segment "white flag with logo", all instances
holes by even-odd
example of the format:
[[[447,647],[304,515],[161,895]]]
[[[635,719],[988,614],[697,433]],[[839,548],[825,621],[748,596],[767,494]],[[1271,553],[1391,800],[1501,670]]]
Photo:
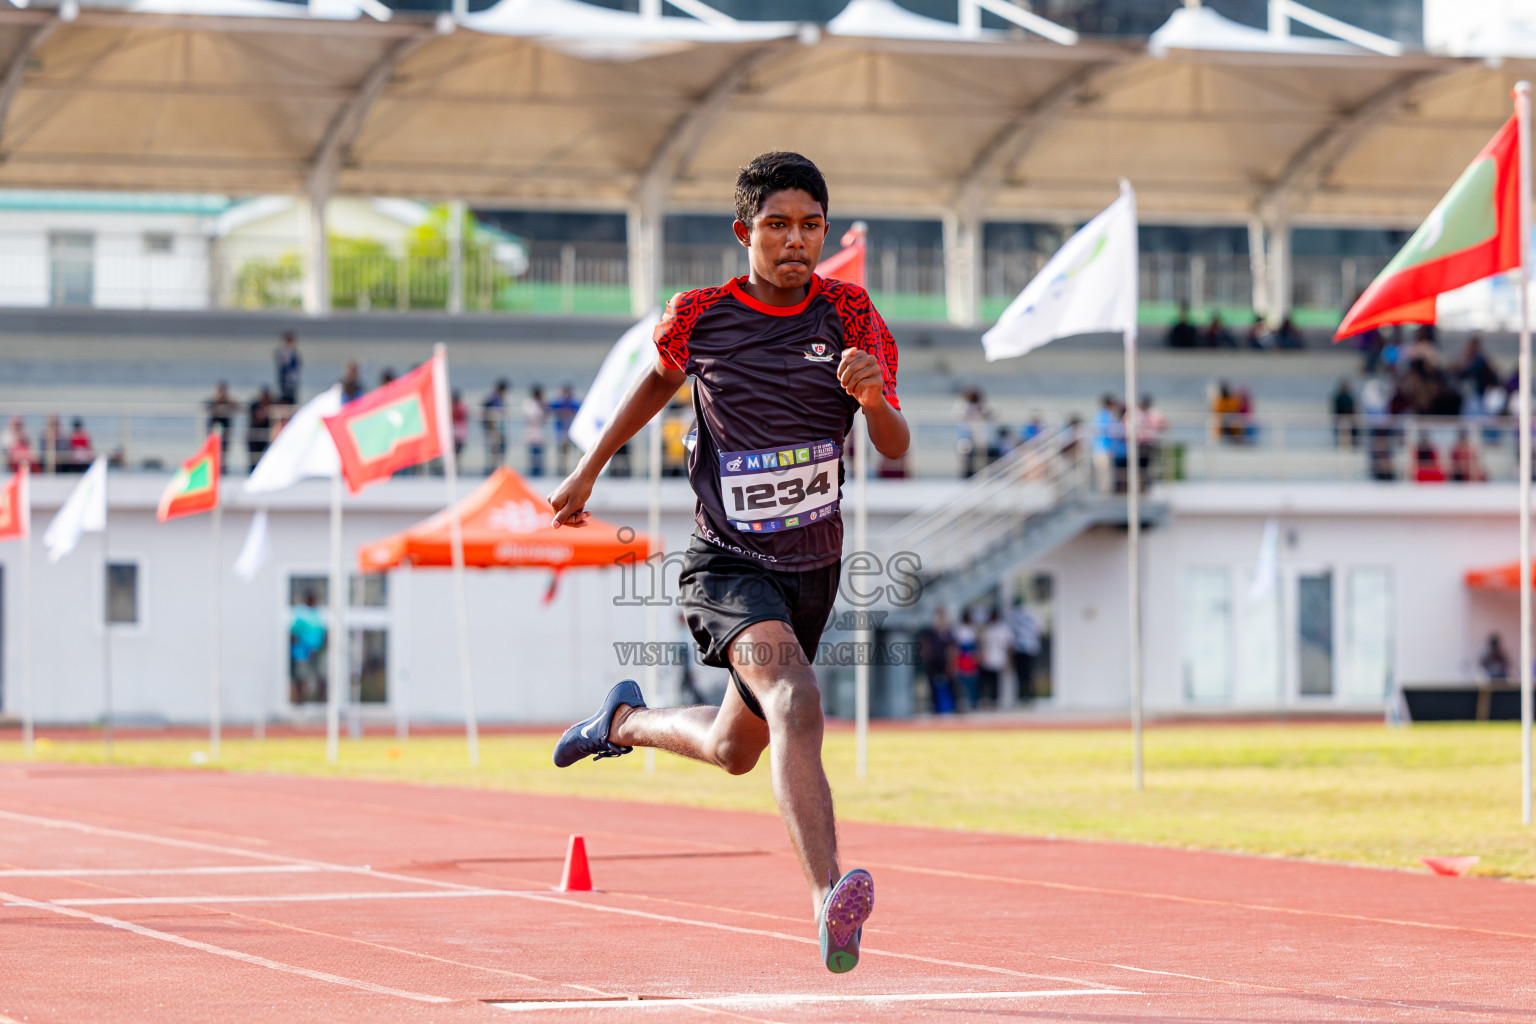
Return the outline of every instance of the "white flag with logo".
[[[284,489],[305,478],[335,476],[341,469],[334,441],[321,419],[338,413],[343,404],[340,385],[333,385],[330,389],[316,396],[299,408],[274,438],[243,486],[246,494],[267,493]]]
[[[266,509],[260,509],[255,514],[241,550],[233,566],[233,572],[245,583],[251,582],[263,566],[272,560],[272,548],[268,526],[268,514]]]
[[[44,541],[50,562],[56,562],[75,548],[84,532],[103,532],[106,527],[107,505],[107,461],[103,455],[95,460],[53,518],[44,534]]]
[[[1138,243],[1135,196],[1130,184],[1122,179],[1120,197],[1071,237],[1003,313],[997,323],[982,336],[988,361],[1019,356],[1056,339],[1089,333],[1122,332],[1128,345],[1134,344],[1137,310],[1137,261]]]
[[[661,310],[655,309],[625,331],[605,358],[568,430],[571,440],[584,451],[590,451],[597,443],[612,417],[635,382],[654,365],[656,356],[653,341],[654,330],[661,318]]]

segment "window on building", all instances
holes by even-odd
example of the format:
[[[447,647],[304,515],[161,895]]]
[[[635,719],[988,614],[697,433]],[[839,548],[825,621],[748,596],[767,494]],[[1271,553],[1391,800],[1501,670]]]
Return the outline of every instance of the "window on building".
[[[371,574],[352,574],[349,583],[349,606],[353,608],[382,608],[388,605],[387,575],[380,573]]]
[[[1186,569],[1184,595],[1184,649],[1183,672],[1186,699],[1193,702],[1218,702],[1230,699],[1232,678],[1232,623],[1231,572],[1225,567],[1207,567],[1193,566]]]
[[[172,253],[174,246],[174,237],[171,233],[163,232],[146,232],[143,236],[143,248],[145,253],[152,254],[163,254]]]
[[[1344,698],[1363,701],[1379,701],[1390,693],[1393,682],[1394,605],[1392,571],[1385,567],[1350,568],[1345,574],[1344,601],[1344,640],[1340,689]]]
[[[139,623],[139,566],[132,562],[111,562],[106,567],[106,581],[105,620],[110,625],[133,625]]]
[[[1234,702],[1241,705],[1272,707],[1283,702],[1285,692],[1281,592],[1277,580],[1256,584],[1254,578],[1255,569],[1251,567],[1239,574],[1242,588],[1237,601],[1237,668],[1234,683]]]
[[[75,307],[92,306],[94,301],[94,235],[88,232],[52,232],[49,236],[50,260],[50,303],[54,306]]]
[[[1297,594],[1298,692],[1304,696],[1328,696],[1334,693],[1333,576],[1331,571],[1303,574],[1297,577]]]

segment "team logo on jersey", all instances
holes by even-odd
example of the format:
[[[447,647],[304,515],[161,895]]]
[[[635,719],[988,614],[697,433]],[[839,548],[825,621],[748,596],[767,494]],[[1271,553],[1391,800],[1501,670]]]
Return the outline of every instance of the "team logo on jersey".
[[[833,357],[831,346],[825,342],[811,342],[803,356],[810,361],[827,362],[832,361]]]

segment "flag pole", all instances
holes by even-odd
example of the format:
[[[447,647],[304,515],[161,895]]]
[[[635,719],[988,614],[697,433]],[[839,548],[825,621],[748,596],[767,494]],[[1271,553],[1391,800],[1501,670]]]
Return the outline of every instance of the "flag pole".
[[[457,503],[457,470],[447,399],[447,376],[446,345],[438,342],[434,347],[434,358],[439,360],[437,387],[439,435],[442,439],[449,521],[461,678],[465,711],[465,726],[468,757],[471,766],[479,767],[478,732],[473,692],[465,583],[465,565],[461,518]]]
[[[330,620],[327,636],[329,646],[327,676],[327,761],[332,764],[338,763],[340,698],[342,679],[342,656],[343,576],[341,555],[342,533],[342,478],[339,470],[331,477],[329,557]]]
[[[25,705],[23,725],[24,751],[28,758],[34,757],[34,694],[32,656],[31,585],[31,551],[32,543],[30,513],[30,472],[22,488],[22,499],[23,509],[19,510],[26,528],[21,541],[20,561],[21,625],[20,635],[21,647],[21,663]]]
[[[649,425],[647,438],[648,452],[648,508],[647,529],[649,538],[654,541],[660,538],[660,509],[662,446],[662,420],[666,411],[653,418]],[[657,650],[651,646],[660,640],[660,607],[657,594],[653,588],[646,598],[646,636],[648,652]],[[659,701],[659,658],[651,658],[646,671],[646,698],[654,702]],[[653,747],[645,747],[644,766],[647,773],[654,773],[656,766],[656,753]]]
[[[221,631],[222,625],[221,550],[221,536],[222,504],[216,500],[210,516],[210,558],[212,579],[211,610],[212,627],[210,638],[210,759],[217,762],[220,758],[221,728]]]
[[[110,618],[109,540],[108,473],[103,473],[102,480],[103,497],[102,504],[107,513],[103,518],[103,526],[101,534],[101,576],[103,591],[103,603],[101,610],[103,625],[103,683],[105,756],[110,761],[113,757],[113,701],[111,672],[112,650],[112,623]]]
[[[1521,577],[1520,616],[1521,744],[1522,752],[1522,822],[1528,826],[1532,824],[1532,738],[1533,698],[1531,560],[1531,400],[1530,251],[1531,242],[1530,83],[1522,80],[1515,87],[1516,110],[1518,130],[1520,291],[1521,325],[1519,339],[1519,512]]]
[[[871,635],[867,623],[867,610],[859,613],[858,642],[855,647],[855,703],[856,777],[861,780],[868,778],[868,740],[870,689],[870,672],[869,655]],[[867,422],[865,416],[854,416],[853,447],[856,460],[855,473],[855,552],[866,552],[868,547],[868,510],[867,506],[868,452]]]
[[[1137,392],[1137,363],[1136,332],[1134,327],[1127,329],[1125,337],[1126,352],[1125,357],[1127,404],[1126,429],[1128,477],[1127,484],[1130,681],[1131,685],[1133,748],[1133,784],[1137,791],[1144,789],[1142,641],[1141,629],[1142,597],[1140,578],[1140,529],[1139,496],[1140,482]]]

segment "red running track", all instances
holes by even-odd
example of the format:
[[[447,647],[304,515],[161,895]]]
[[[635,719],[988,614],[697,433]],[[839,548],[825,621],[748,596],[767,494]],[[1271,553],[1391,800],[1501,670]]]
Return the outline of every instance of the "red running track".
[[[1536,886],[1226,855],[875,825],[843,826],[844,864],[873,870],[878,895],[858,970],[836,977],[820,966],[806,893],[779,822],[771,816],[386,783],[105,768],[0,765],[0,1022],[326,1021],[649,1022],[1097,1022],[1530,1021],[1536,1018]],[[598,894],[553,894],[569,833],[586,835]]]

